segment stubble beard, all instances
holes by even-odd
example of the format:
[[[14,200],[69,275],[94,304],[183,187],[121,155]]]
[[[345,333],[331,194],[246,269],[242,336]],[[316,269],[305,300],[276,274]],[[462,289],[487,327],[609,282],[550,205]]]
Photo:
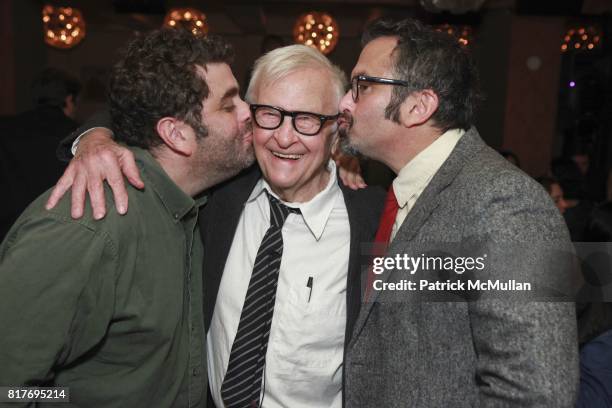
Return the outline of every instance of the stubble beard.
[[[354,124],[354,119],[351,117],[346,117],[346,123],[339,128],[339,146],[342,153],[362,159],[365,158],[364,156],[355,145],[351,142],[349,134]]]
[[[211,138],[212,132],[205,138],[200,140],[198,154],[200,158],[197,165],[208,188],[227,180],[236,175],[253,164],[255,160],[252,143],[245,147],[244,137],[253,130],[250,124],[243,129],[235,134],[230,138],[213,138],[223,141],[222,143],[207,143],[206,138]]]

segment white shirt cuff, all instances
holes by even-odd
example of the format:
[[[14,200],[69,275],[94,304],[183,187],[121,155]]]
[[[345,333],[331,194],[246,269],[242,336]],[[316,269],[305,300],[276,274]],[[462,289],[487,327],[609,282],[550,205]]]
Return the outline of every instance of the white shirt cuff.
[[[113,135],[114,135],[111,129],[104,127],[94,127],[87,130],[82,133],[76,138],[72,144],[71,151],[72,155],[75,156],[77,151],[78,145],[82,137],[83,137],[90,132],[97,129],[104,129],[108,131]]]

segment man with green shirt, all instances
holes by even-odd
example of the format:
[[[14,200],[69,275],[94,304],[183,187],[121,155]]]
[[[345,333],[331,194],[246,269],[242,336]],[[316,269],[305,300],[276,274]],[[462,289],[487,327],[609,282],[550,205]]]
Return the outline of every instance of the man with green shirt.
[[[113,212],[96,222],[89,211],[79,221],[71,218],[69,197],[65,197],[52,212],[43,208],[49,194],[45,193],[30,205],[8,233],[0,251],[0,387],[18,388],[39,386],[68,387],[72,405],[94,407],[204,407],[206,402],[206,372],[202,307],[202,248],[198,226],[198,210],[205,202],[202,191],[234,175],[253,162],[249,108],[239,97],[238,86],[230,68],[231,49],[218,38],[204,38],[178,30],[158,30],[131,42],[123,59],[114,67],[109,87],[109,105],[117,140],[129,146],[147,188],[128,188],[130,210],[124,217]],[[106,194],[110,206],[113,194]]]

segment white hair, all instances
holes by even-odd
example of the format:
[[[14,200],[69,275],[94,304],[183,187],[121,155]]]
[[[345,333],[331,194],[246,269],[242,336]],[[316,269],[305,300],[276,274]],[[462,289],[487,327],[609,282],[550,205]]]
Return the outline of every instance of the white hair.
[[[254,67],[251,79],[248,86],[246,94],[246,100],[250,102],[254,102],[258,91],[261,87],[277,81],[290,74],[298,70],[307,68],[324,69],[330,73],[330,77],[338,95],[338,104],[344,94],[346,89],[347,82],[345,73],[337,66],[332,63],[320,52],[310,47],[303,45],[291,45],[275,49],[265,54],[256,61]]]

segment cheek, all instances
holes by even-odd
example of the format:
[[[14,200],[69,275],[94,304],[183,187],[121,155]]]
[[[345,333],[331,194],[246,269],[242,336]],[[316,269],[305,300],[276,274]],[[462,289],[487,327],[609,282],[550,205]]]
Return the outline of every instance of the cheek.
[[[272,136],[266,132],[265,132],[260,129],[253,129],[253,148],[256,159],[263,164],[269,159],[269,152],[266,146]]]
[[[330,141],[331,135],[329,135],[323,138],[316,136],[311,140],[306,140],[302,142],[308,152],[310,159],[310,164],[314,166],[319,166],[323,163],[327,161],[331,155],[331,145],[330,147],[331,139]]]
[[[264,150],[267,143],[270,138],[270,135],[265,132],[261,131],[261,129],[254,129],[253,132],[253,145],[256,151],[257,150]]]

